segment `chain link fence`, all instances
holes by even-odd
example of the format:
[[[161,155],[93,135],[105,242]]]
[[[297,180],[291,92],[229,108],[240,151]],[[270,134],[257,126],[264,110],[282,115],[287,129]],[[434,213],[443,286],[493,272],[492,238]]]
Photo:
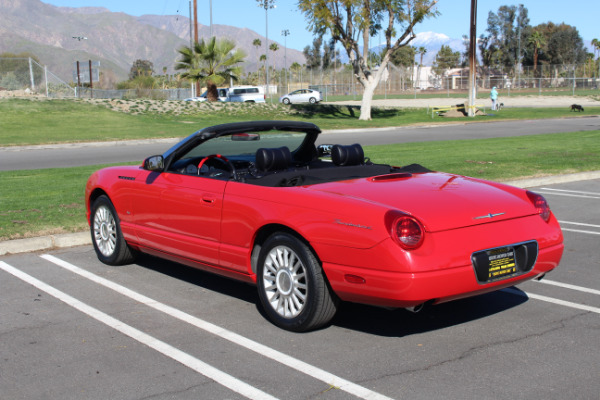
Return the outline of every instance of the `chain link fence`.
[[[573,95],[583,91],[594,91],[600,88],[600,73],[593,63],[578,65],[545,65],[536,67],[516,68],[505,72],[503,68],[489,68],[477,67],[477,91],[488,92],[493,87],[505,90],[507,95],[532,94],[542,95],[559,92],[563,92],[567,95]],[[374,95],[383,97],[400,95],[417,97],[446,96],[468,93],[469,68],[459,68],[437,71],[431,66],[422,66],[400,67],[390,64],[384,73]],[[272,72],[271,87],[277,86],[276,94],[280,96],[291,91],[302,88],[310,88],[320,90],[324,100],[336,99],[340,96],[358,100],[362,97],[363,88],[356,80],[352,71],[345,67],[323,71],[306,69]],[[271,89],[271,94],[275,96],[275,91]]]
[[[76,88],[73,84],[66,83],[32,58],[0,58],[0,91],[40,95],[52,98],[65,98],[69,97],[130,99],[145,98],[161,100],[183,100],[192,96],[191,87],[168,89],[137,89],[111,90],[82,87]],[[582,65],[542,65],[523,68],[477,67],[477,91],[487,92],[494,86],[505,91],[505,95],[532,94],[542,95],[551,92],[563,92],[570,96],[582,91],[596,91],[600,86],[600,72],[597,62],[592,61]],[[389,96],[410,96],[415,98],[437,96],[454,96],[468,93],[468,68],[458,68],[440,71],[431,66],[421,66],[399,67],[389,64],[375,92],[375,96],[387,98]],[[326,70],[321,70],[304,68],[273,71],[269,74],[270,78],[267,93],[271,100],[297,89],[308,88],[320,90],[324,101],[347,100],[361,100],[364,89],[357,81],[351,69],[346,64]],[[249,84],[265,86],[264,69],[248,75],[240,84]]]
[[[8,91],[19,92],[42,95],[54,98],[75,97],[76,93],[75,89],[47,69],[32,58],[0,58],[0,89]]]

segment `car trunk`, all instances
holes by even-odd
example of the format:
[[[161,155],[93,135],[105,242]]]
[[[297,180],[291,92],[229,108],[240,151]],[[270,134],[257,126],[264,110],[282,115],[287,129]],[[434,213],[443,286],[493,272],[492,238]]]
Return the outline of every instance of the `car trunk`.
[[[360,201],[375,203],[411,214],[420,219],[427,231],[434,232],[482,224],[515,218],[535,214],[535,209],[526,197],[521,197],[483,182],[465,177],[442,173],[425,173],[423,174],[395,174],[378,177],[348,181],[333,182],[310,186],[309,189],[354,198]]]

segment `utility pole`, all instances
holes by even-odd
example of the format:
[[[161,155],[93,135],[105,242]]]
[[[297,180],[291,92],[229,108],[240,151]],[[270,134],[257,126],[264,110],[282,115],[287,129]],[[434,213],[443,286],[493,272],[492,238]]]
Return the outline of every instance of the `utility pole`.
[[[286,77],[286,93],[289,92],[288,72],[287,69],[287,36],[289,36],[290,32],[288,29],[284,29],[283,31],[282,29],[282,34],[284,37],[284,69]]]
[[[212,39],[213,35],[213,27],[212,10],[212,0],[209,0],[209,4],[210,22],[210,36]]]
[[[269,91],[269,52],[268,29],[268,9],[272,9],[276,7],[274,4],[275,0],[257,0],[258,6],[265,9],[266,31],[265,39],[266,59],[266,66],[265,70],[266,80],[266,95],[269,96],[270,101],[272,101]]]
[[[469,57],[469,96],[468,117],[474,117],[475,115],[476,84],[476,28],[477,6],[477,0],[471,0],[470,30]]]
[[[194,24],[194,46],[192,46],[192,54],[194,53],[194,49],[196,45],[198,42],[198,29],[197,4],[197,0],[193,0],[193,10],[194,16],[193,14]],[[196,81],[195,86],[195,90],[194,97],[196,97],[200,95],[200,85],[199,81]]]
[[[197,0],[193,0],[193,10],[194,30],[194,43],[198,43],[198,32],[197,5]]]

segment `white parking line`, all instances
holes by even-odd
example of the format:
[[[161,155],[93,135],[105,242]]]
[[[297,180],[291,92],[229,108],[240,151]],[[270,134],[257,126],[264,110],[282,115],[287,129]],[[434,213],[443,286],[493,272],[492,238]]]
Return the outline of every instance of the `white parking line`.
[[[573,225],[589,227],[598,228],[600,229],[600,225],[591,224],[585,223],[573,222],[561,220],[557,221],[562,224],[569,224]]]
[[[563,231],[580,233],[591,234],[600,235],[600,229],[600,225],[590,224],[584,223],[574,222],[559,220],[558,222],[562,225],[571,225],[587,227],[599,229],[599,231],[594,231],[578,229],[565,228],[564,226],[560,226]]]
[[[600,235],[600,232],[583,230],[573,229],[565,228],[561,228],[562,230],[563,231],[579,233],[592,234],[596,235]]]
[[[500,290],[502,291],[521,296],[525,296],[529,298],[535,299],[551,303],[568,307],[587,311],[595,313],[600,314],[600,308],[589,306],[571,302],[553,298],[519,290],[512,288],[506,288]]]
[[[14,276],[39,289],[104,324],[118,331],[176,361],[239,394],[250,399],[276,400],[277,398],[270,395],[233,377],[174,347],[132,327],[98,310],[49,285],[15,268],[0,260],[0,268]]]
[[[600,290],[593,289],[574,285],[554,281],[546,279],[544,279],[537,281],[533,281],[536,282],[561,287],[583,292],[598,295],[600,295]]]
[[[231,342],[291,368],[325,383],[329,386],[333,386],[350,394],[364,399],[375,400],[391,400],[390,398],[347,380],[307,363],[228,330],[152,299],[76,266],[51,255],[42,255],[41,257],[65,269],[150,307]]]
[[[568,193],[581,194],[597,196],[600,196],[600,193],[594,192],[581,191],[569,190],[562,189],[548,188],[539,188],[542,190],[546,190],[554,192],[561,192]]]
[[[536,190],[536,193],[546,195],[552,195],[570,197],[584,198],[593,199],[600,199],[600,195],[599,197],[588,195],[572,193],[564,193],[552,192],[548,191]],[[546,190],[548,189],[544,189],[542,190]]]

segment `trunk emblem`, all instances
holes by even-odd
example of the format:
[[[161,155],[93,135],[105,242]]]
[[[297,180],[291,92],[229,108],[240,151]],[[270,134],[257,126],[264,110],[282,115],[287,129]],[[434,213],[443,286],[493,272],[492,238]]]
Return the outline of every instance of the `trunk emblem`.
[[[476,219],[480,219],[491,218],[489,219],[506,214],[503,212],[501,213],[496,213],[494,214],[490,213],[486,215],[475,217],[473,218]]]

